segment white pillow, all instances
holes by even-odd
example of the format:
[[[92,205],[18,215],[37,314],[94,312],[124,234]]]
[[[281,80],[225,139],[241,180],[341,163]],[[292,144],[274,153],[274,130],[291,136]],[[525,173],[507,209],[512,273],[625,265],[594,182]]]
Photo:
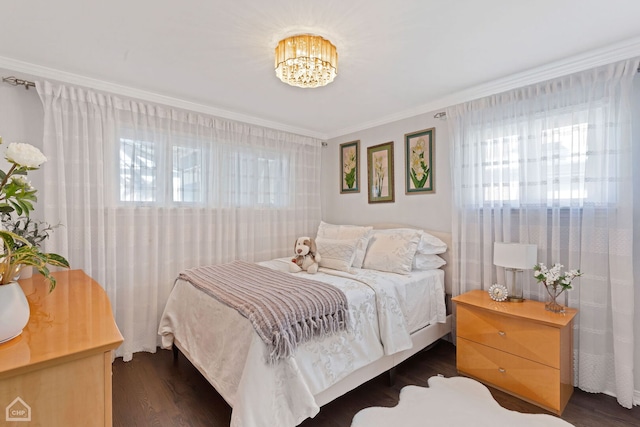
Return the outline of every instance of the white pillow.
[[[417,253],[422,254],[441,254],[447,251],[447,245],[443,241],[436,237],[426,232],[422,231],[420,242],[418,245]]]
[[[387,230],[373,230],[370,235],[370,240],[363,264],[363,268],[396,273],[401,274],[407,274],[411,272],[413,265],[413,261],[421,236],[421,230],[405,229],[389,229]]]
[[[366,252],[369,239],[369,233],[373,227],[369,226],[341,225],[334,225],[321,221],[319,227],[318,226],[317,238],[326,238],[338,240],[345,240],[358,239],[355,256],[354,258],[352,267],[361,268]]]
[[[356,251],[358,239],[345,240],[329,239],[319,237],[315,239],[317,251],[320,255],[320,259],[319,266],[342,271],[351,272],[351,268]]]
[[[413,262],[413,270],[430,270],[437,269],[445,265],[446,261],[438,255],[432,254],[424,254],[416,253]]]

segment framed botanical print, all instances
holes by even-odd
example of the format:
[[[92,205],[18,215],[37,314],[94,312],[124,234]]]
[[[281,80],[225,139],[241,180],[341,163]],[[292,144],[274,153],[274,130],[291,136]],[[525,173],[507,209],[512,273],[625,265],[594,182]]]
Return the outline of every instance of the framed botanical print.
[[[431,193],[435,192],[434,183],[434,162],[435,128],[432,128],[411,133],[405,135],[405,156],[406,194],[412,194]]]
[[[360,193],[359,183],[360,181],[359,164],[360,157],[359,154],[359,140],[340,144],[340,176],[341,186],[340,193]]]
[[[393,147],[394,143],[392,141],[367,148],[368,180],[368,203],[394,202],[394,192]]]

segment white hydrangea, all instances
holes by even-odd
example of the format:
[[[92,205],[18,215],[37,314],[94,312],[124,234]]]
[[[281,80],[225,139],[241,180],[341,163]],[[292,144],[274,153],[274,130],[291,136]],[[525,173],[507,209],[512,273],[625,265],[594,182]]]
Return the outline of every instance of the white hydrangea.
[[[9,144],[7,148],[5,157],[8,161],[17,165],[20,167],[25,167],[33,169],[41,167],[39,166],[48,160],[38,148],[26,143],[14,143]]]

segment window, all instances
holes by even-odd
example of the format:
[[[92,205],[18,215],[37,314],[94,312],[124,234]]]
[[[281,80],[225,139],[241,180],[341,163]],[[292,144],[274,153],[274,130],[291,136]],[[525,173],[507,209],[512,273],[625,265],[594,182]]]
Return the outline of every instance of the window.
[[[287,158],[281,154],[264,150],[256,152],[247,148],[239,148],[227,153],[225,167],[228,167],[229,184],[227,188],[228,196],[223,203],[235,206],[288,206],[289,192],[289,164]]]
[[[143,141],[135,141],[128,139],[120,139],[120,201],[135,202],[155,202],[157,198],[156,190],[157,186],[157,166],[155,144]]]
[[[186,147],[173,146],[172,167],[173,180],[172,184],[173,202],[180,202],[199,203],[203,202],[202,173],[202,155],[200,150]]]
[[[290,163],[288,154],[266,149],[255,149],[238,145],[222,144],[213,148],[208,144],[199,144],[192,141],[182,141],[181,145],[174,143],[164,147],[159,143],[121,138],[119,154],[120,202],[144,205],[199,205],[233,207],[283,207],[289,205],[291,185]]]
[[[586,185],[587,145],[587,123],[544,129],[535,137],[526,138],[519,135],[510,135],[495,139],[484,141],[482,145],[484,162],[484,202],[509,202],[513,204],[560,204],[566,206],[581,204],[588,200],[597,201],[589,197]]]

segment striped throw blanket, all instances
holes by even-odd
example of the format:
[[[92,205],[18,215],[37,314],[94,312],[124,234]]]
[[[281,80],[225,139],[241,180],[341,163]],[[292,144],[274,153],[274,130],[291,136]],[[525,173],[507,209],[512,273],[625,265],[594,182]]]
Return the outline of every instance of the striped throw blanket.
[[[195,268],[183,271],[178,278],[186,281],[228,306],[236,310],[249,320],[268,349],[267,359],[270,364],[293,354],[298,345],[315,337],[346,329],[348,304],[344,293],[336,287],[251,263],[240,261],[225,264]]]

